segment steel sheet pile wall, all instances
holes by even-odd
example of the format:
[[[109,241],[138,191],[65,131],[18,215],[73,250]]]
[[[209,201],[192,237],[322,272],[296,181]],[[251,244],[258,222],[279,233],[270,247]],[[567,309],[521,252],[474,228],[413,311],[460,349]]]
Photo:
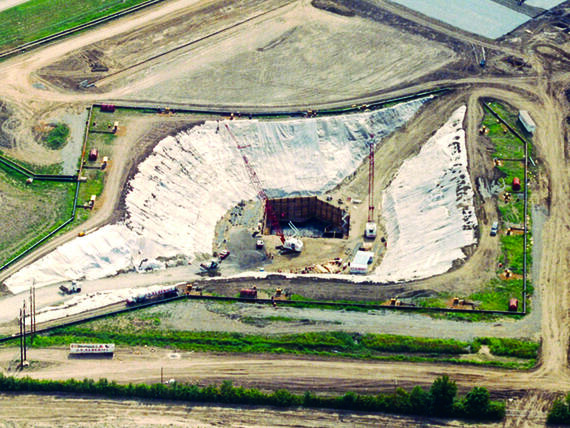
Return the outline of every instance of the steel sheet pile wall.
[[[278,219],[282,222],[303,222],[313,219],[317,219],[330,224],[332,228],[341,230],[343,227],[343,218],[345,211],[341,208],[337,207],[319,199],[317,196],[310,197],[299,197],[270,199],[268,202],[273,210]],[[264,220],[264,233],[270,233],[269,229],[270,223],[265,215]],[[350,216],[346,217],[346,225],[343,232],[345,237],[348,235],[350,220]]]

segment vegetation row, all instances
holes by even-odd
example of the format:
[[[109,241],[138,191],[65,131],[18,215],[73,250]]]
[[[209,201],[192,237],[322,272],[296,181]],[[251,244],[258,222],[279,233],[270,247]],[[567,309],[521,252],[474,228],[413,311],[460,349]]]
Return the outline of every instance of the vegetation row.
[[[144,327],[135,327],[135,323],[130,323],[128,328],[120,328],[113,324],[117,316],[105,322],[95,321],[92,325],[76,326],[57,329],[45,335],[35,336],[31,347],[45,347],[66,345],[79,342],[92,343],[114,343],[119,345],[160,347],[188,351],[214,352],[265,353],[330,356],[363,359],[423,361],[436,361],[466,364],[480,364],[512,368],[531,368],[536,364],[540,343],[514,339],[492,338],[478,338],[470,342],[461,341],[453,339],[438,339],[382,334],[365,334],[338,332],[318,332],[282,335],[253,335],[237,333],[213,332],[172,331],[157,329],[153,319]],[[515,357],[526,361],[504,361],[500,360],[474,361],[463,358],[480,351],[481,345],[488,345],[491,353],[498,356]]]
[[[61,381],[6,377],[0,373],[0,390],[7,392],[27,392],[91,394],[115,398],[131,398],[173,400],[189,402],[199,402],[287,407],[324,408],[346,410],[461,418],[476,420],[501,420],[505,416],[505,402],[491,401],[489,392],[485,388],[475,387],[463,397],[457,397],[457,385],[446,376],[436,379],[428,392],[417,385],[410,392],[398,387],[393,394],[362,395],[351,392],[336,396],[319,396],[307,391],[302,396],[283,389],[270,392],[263,392],[255,388],[234,387],[230,381],[225,381],[220,385],[212,385],[201,387],[192,384],[174,383],[166,385],[160,383],[150,384],[118,384],[103,378],[97,381],[86,379],[79,381],[72,379]]]

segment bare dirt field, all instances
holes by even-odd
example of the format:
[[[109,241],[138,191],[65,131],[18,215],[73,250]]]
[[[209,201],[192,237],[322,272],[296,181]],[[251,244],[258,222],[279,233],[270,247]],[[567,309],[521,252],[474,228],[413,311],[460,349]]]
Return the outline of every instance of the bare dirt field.
[[[458,55],[449,47],[410,32],[402,33],[389,25],[357,17],[345,17],[315,8],[308,2],[251,2],[222,8],[217,4],[143,28],[133,35],[109,39],[71,54],[66,58],[39,71],[39,77],[75,91],[79,81],[86,79],[95,82],[97,92],[123,88],[121,98],[215,105],[223,101],[234,105],[251,104],[258,106],[296,104],[301,98],[305,104],[338,99],[340,90],[345,99],[375,90],[414,80],[458,60]],[[95,54],[99,63],[109,64],[109,73],[91,73],[89,58]],[[166,53],[158,59],[143,63],[158,52]],[[418,46],[422,46],[420,55],[416,53]],[[149,66],[154,72],[148,76]],[[375,45],[382,49],[370,49]]]
[[[454,95],[433,105],[437,114],[420,116],[405,134],[410,140],[426,138],[459,101],[468,105],[467,136],[471,173],[475,176],[488,174],[488,153],[477,134],[482,112],[476,103],[481,96],[506,100],[515,108],[528,110],[536,122],[535,153],[541,171],[532,196],[547,214],[541,233],[542,247],[533,274],[545,310],[541,310],[542,350],[538,369],[526,372],[438,364],[374,363],[319,359],[274,358],[252,355],[229,356],[187,355],[172,360],[164,350],[132,349],[119,352],[114,360],[81,361],[69,360],[65,349],[34,350],[32,359],[43,363],[25,374],[43,378],[106,377],[122,382],[137,381],[156,382],[164,365],[171,371],[167,376],[202,383],[230,379],[239,384],[271,389],[285,387],[295,390],[342,391],[366,391],[393,390],[394,386],[429,385],[437,375],[450,374],[464,391],[474,385],[487,386],[498,397],[521,397],[509,405],[505,426],[540,426],[553,394],[570,390],[570,371],[568,367],[569,321],[569,185],[568,150],[570,107],[565,92],[570,85],[567,63],[568,35],[554,26],[569,9],[562,5],[562,16],[546,15],[494,43],[456,30],[383,1],[351,2],[356,16],[344,16],[314,8],[308,1],[233,2],[201,2],[177,0],[0,63],[0,98],[10,109],[10,119],[2,124],[14,156],[26,159],[37,157],[36,145],[24,138],[46,113],[68,104],[84,106],[98,100],[176,101],[184,105],[201,104],[232,107],[235,111],[247,105],[276,110],[295,105],[306,107],[328,104],[364,103],[374,94],[390,95],[448,85],[462,85]],[[185,125],[173,118],[168,126],[158,117],[133,119],[130,133],[118,142],[100,210],[82,227],[93,228],[120,216],[120,197],[126,178],[156,139]],[[310,426],[339,425],[341,418],[336,412],[277,412],[253,409],[242,411],[205,408],[194,413],[199,424],[221,424],[225,418],[238,424],[290,425],[291,420]],[[35,425],[33,417],[44,418],[45,424],[74,422],[61,409],[67,405],[88,416],[88,401],[37,396],[22,399],[2,396],[2,411],[12,405],[9,423]],[[464,265],[447,274],[406,285],[407,291],[452,289],[459,284],[466,291],[485,278],[498,248],[483,237],[477,250]],[[127,404],[129,410],[143,407],[153,422],[179,424],[188,407],[169,404]],[[127,421],[124,402],[102,400],[107,424],[139,422],[133,412]],[[76,230],[55,239],[1,275],[1,279],[76,235]],[[400,162],[415,149],[410,143],[399,156],[387,156],[379,187],[388,182],[393,159]],[[349,425],[383,425],[382,416],[350,416]],[[485,230],[495,214],[495,207],[481,203],[478,213]],[[488,67],[480,69],[472,45],[487,48]],[[17,357],[16,349],[0,350],[1,367],[8,367]],[[158,282],[172,274],[166,271],[135,280]],[[78,82],[101,79],[92,90],[78,90]],[[389,417],[389,424],[411,425],[418,421]],[[396,136],[385,144],[386,151],[400,151]],[[109,67],[109,72],[91,72],[94,61]],[[361,289],[379,296],[386,291],[368,285]],[[29,404],[39,407],[30,415]]]

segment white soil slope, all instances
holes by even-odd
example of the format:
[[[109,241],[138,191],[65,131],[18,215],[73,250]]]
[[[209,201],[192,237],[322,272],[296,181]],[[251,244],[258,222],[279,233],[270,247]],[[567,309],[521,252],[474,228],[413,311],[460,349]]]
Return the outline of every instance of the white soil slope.
[[[126,198],[127,222],[106,226],[91,234],[71,241],[10,277],[5,283],[14,294],[26,290],[34,278],[38,287],[72,279],[94,279],[113,275],[120,271],[138,268],[144,260],[183,254],[191,258],[200,253],[211,253],[216,221],[239,201],[254,198],[256,193],[249,180],[241,154],[245,154],[268,192],[276,197],[294,193],[317,193],[331,188],[356,169],[368,152],[367,142],[371,133],[379,139],[406,123],[429,98],[423,98],[373,112],[321,118],[265,122],[251,121],[210,122],[161,141],[150,156],[139,167],[139,171],[129,184],[130,191]],[[239,150],[226,129],[227,124],[245,149]]]
[[[454,260],[466,258],[461,248],[476,243],[475,231],[477,224],[473,203],[473,192],[467,168],[467,156],[465,144],[465,132],[462,127],[467,107],[463,106],[455,111],[444,126],[437,131],[422,148],[418,155],[405,161],[397,175],[384,194],[383,199],[383,215],[385,219],[388,237],[387,251],[381,264],[372,275],[374,279],[382,282],[393,281],[405,281],[427,277],[443,273],[450,269]]]

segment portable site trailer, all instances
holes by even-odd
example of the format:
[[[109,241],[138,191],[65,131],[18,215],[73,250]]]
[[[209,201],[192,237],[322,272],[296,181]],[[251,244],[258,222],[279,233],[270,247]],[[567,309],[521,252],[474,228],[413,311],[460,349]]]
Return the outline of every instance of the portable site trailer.
[[[519,119],[522,124],[527,132],[531,134],[533,134],[534,133],[536,129],[536,125],[527,110],[520,110],[519,113]]]
[[[350,274],[364,274],[368,273],[368,269],[373,260],[374,253],[370,251],[358,251],[350,264]]]
[[[69,352],[73,355],[92,355],[96,354],[103,355],[109,355],[114,353],[115,348],[115,344],[70,344],[70,348]]]

